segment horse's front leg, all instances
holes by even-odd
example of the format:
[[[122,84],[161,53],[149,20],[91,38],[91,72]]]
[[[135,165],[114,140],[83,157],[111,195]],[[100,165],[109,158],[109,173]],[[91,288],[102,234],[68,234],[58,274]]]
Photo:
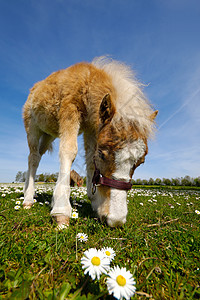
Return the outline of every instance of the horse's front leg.
[[[69,221],[71,214],[71,207],[69,199],[70,197],[70,172],[72,163],[76,156],[78,148],[77,145],[77,130],[73,131],[73,129],[70,133],[66,134],[66,133],[61,136],[60,143],[59,155],[60,159],[60,169],[58,178],[56,186],[53,195],[53,205],[52,209],[51,214],[55,219],[57,223],[59,228],[63,228],[69,225]]]

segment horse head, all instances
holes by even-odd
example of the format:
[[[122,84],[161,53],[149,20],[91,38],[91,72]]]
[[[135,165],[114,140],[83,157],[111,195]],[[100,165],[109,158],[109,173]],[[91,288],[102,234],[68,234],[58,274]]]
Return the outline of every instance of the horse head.
[[[147,137],[139,128],[137,122],[129,121],[119,115],[116,110],[109,93],[102,100],[99,111],[99,116],[100,122],[96,149],[94,157],[95,171],[93,179],[93,193],[94,195],[92,203],[93,208],[97,211],[98,215],[102,219],[106,218],[107,222],[111,227],[120,226],[126,222],[127,210],[127,192],[131,187],[131,178],[136,168],[145,161],[145,157],[148,152]],[[157,114],[157,111],[148,117],[153,121]]]

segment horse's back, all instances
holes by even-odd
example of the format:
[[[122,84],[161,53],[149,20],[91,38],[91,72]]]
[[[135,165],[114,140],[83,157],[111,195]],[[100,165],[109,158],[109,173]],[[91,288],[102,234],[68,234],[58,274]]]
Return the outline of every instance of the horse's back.
[[[82,119],[87,115],[90,119],[96,119],[96,112],[100,102],[105,94],[112,91],[112,84],[107,74],[103,71],[88,63],[78,63],[68,68],[53,73],[43,80],[35,84],[31,90],[23,109],[23,114],[25,126],[27,130],[32,120],[43,131],[56,137],[59,136],[59,128],[61,119],[72,116],[77,109]],[[80,118],[80,124],[83,121]],[[92,113],[95,116],[91,116],[91,111]]]
[[[34,123],[43,131],[51,135],[55,136],[59,136],[59,116],[60,108],[62,105],[63,99],[68,99],[69,105],[73,95],[77,89],[80,90],[77,85],[81,83],[83,75],[83,66],[77,66],[74,68],[70,67],[66,69],[55,72],[50,75],[45,79],[36,83],[31,90],[26,102],[23,108],[23,115],[25,127],[28,132],[30,126],[30,122]]]

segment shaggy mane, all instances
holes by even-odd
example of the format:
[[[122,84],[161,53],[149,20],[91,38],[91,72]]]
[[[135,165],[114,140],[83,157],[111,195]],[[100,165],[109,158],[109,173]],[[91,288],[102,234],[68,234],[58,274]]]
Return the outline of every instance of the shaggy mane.
[[[116,118],[121,118],[125,119],[129,122],[136,123],[140,131],[147,137],[152,137],[155,130],[155,123],[150,119],[150,115],[154,112],[149,102],[145,96],[142,90],[144,85],[137,81],[133,72],[130,67],[120,62],[113,60],[106,56],[96,57],[91,63],[98,68],[103,70],[112,78],[112,82],[117,94],[116,105],[117,114]]]

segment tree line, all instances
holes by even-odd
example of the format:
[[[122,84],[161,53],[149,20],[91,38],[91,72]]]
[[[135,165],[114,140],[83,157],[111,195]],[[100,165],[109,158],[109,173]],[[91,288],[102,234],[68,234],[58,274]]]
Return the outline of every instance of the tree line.
[[[193,186],[200,187],[200,176],[196,178],[193,178],[189,176],[184,176],[186,177],[176,178],[170,178],[172,179],[165,178],[159,179],[161,178],[152,179],[154,178],[147,179],[149,180],[143,179],[138,179],[134,180],[133,178],[132,183],[135,185],[155,185],[160,186],[158,185],[167,186]]]
[[[37,182],[56,182],[58,178],[58,172],[56,173],[51,173],[53,174],[47,173],[43,173],[36,175],[35,180]],[[17,175],[16,173],[15,181],[18,182],[25,182],[26,178],[26,176],[27,172],[18,171]]]
[[[176,178],[170,178],[172,179],[165,178],[159,179],[161,178],[152,179],[154,178],[146,179],[135,179],[137,180],[132,179],[132,184],[135,185],[155,185],[160,186],[158,185],[167,186],[193,186],[200,187],[200,176],[196,178],[193,178],[189,176],[184,176],[186,177]],[[58,172],[56,173],[51,173],[53,174],[45,173],[44,173],[37,175],[35,181],[38,182],[56,182],[58,177]],[[26,176],[26,172],[19,171],[16,175],[15,180],[17,182],[25,182]],[[84,185],[86,182],[86,178],[84,178]]]

